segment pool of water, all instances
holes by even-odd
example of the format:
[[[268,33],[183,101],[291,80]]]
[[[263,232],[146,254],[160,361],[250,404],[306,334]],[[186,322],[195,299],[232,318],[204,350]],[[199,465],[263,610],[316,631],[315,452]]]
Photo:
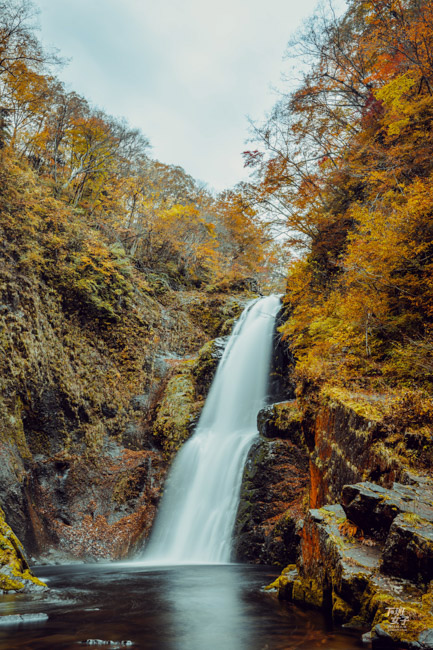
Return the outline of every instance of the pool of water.
[[[117,649],[125,648],[151,650],[309,650],[316,648],[331,650],[355,650],[363,647],[360,633],[331,627],[319,613],[301,610],[289,604],[279,602],[275,596],[262,591],[261,587],[274,579],[277,573],[271,568],[242,565],[183,566],[175,567],[148,567],[137,564],[42,566],[34,570],[51,587],[47,593],[31,595],[21,594],[3,596],[0,601],[0,650],[29,649],[82,650],[87,647]],[[32,621],[24,622],[29,615],[41,615]]]

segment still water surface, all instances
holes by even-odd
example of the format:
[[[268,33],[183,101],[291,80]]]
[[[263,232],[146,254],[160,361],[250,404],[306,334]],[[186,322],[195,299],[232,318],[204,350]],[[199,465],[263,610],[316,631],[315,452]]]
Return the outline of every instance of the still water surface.
[[[0,617],[17,615],[46,614],[48,619],[17,625],[0,625],[0,650],[82,650],[87,647],[117,650],[124,648],[151,650],[309,650],[316,648],[328,650],[355,650],[363,647],[358,633],[330,628],[319,613],[302,611],[286,603],[280,603],[272,594],[261,592],[261,587],[275,579],[275,569],[242,565],[200,565],[173,567],[148,567],[130,564],[79,565],[40,567],[34,571],[51,587],[45,594],[4,596],[0,601]]]

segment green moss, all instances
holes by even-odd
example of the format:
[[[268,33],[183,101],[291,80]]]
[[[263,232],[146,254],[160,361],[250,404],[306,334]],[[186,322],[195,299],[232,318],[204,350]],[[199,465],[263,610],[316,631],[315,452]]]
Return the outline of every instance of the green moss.
[[[287,577],[283,575],[279,575],[273,582],[263,588],[267,591],[276,590],[278,591],[282,585],[286,585],[288,581]]]
[[[113,500],[122,505],[138,497],[140,493],[140,489],[138,485],[139,479],[139,474],[138,476],[134,468],[121,477],[117,482],[113,490]]]
[[[378,601],[378,607],[373,621],[372,626],[379,625],[392,636],[395,642],[415,641],[420,633],[428,629],[433,629],[433,620],[431,595],[427,593],[420,603],[410,602],[385,597],[380,601]],[[400,625],[394,625],[392,619],[392,610],[401,610],[403,617]]]
[[[395,642],[414,641],[422,631],[433,628],[433,585],[422,597],[415,588],[413,592],[406,592],[404,600],[379,587],[374,581],[370,581],[363,595],[360,619],[364,624],[368,624],[372,627],[379,625],[392,636]],[[392,613],[399,609],[403,613],[402,625],[392,625]]]
[[[25,558],[24,551],[21,543],[6,522],[3,510],[0,507],[0,591],[19,591],[25,588],[29,584],[45,587],[45,584],[32,574]]]
[[[377,400],[373,401],[369,396],[359,393],[354,393],[340,387],[335,386],[325,385],[321,390],[321,396],[324,401],[333,403],[335,405],[341,405],[348,408],[364,419],[370,420],[374,422],[379,422],[383,417],[388,404],[386,400],[381,401]]]
[[[230,335],[237,320],[237,318],[230,318],[225,321],[224,322],[221,327],[219,332],[221,336],[226,336]]]
[[[106,434],[105,424],[102,420],[94,425],[88,425],[85,430],[86,454],[89,457],[98,457],[103,446],[104,438]]]
[[[277,591],[279,599],[292,601],[293,597],[293,586],[295,581],[298,577],[296,566],[295,564],[291,564],[282,570],[281,575],[269,585],[265,587],[265,591]]]
[[[315,608],[322,609],[324,602],[324,595],[322,586],[317,581],[313,579],[300,578],[293,582],[292,600],[296,603],[306,605]]]
[[[298,405],[296,401],[294,402],[289,402],[279,403],[274,405],[275,417],[275,424],[280,428],[285,428],[287,425],[295,423],[300,423],[302,414],[301,410]]]
[[[159,407],[153,428],[153,433],[159,440],[164,450],[168,456],[172,456],[190,436],[192,432],[191,426],[202,404],[195,401],[195,387],[190,364],[186,363],[180,368],[180,372],[169,380]]]
[[[346,602],[338,595],[334,591],[332,597],[332,618],[335,623],[342,624],[348,622],[354,616],[354,611],[350,605]]]
[[[192,362],[192,372],[195,383],[195,392],[197,395],[202,397],[206,395],[209,389],[218,365],[220,357],[215,348],[216,343],[215,340],[211,340],[204,345],[200,350],[197,359]]]
[[[290,564],[282,570],[281,574],[284,575],[297,570],[296,564]]]
[[[267,427],[274,435],[290,439],[293,443],[301,447],[305,445],[301,427],[302,412],[296,401],[291,401],[274,404],[269,412]]]
[[[10,407],[0,398],[0,410],[3,415],[0,425],[0,440],[14,443],[22,459],[27,461],[31,460],[32,456],[26,438],[23,425],[23,402],[18,396]]]
[[[0,574],[0,592],[2,591],[7,593],[9,591],[19,591],[23,590],[25,586],[24,583],[16,579],[11,578],[8,576]]]
[[[219,295],[218,291],[216,295],[209,296],[209,298],[204,300],[202,296],[190,304],[189,311],[191,317],[195,323],[199,324],[209,337],[214,338],[226,334],[229,326],[225,324],[231,319],[233,323],[239,317],[243,310],[245,303],[237,300],[226,295]]]

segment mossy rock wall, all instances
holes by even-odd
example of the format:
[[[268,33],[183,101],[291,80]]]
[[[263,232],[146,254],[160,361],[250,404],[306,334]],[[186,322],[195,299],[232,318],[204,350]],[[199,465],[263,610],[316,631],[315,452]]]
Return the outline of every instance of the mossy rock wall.
[[[168,464],[166,441],[154,436],[155,404],[162,400],[168,409],[168,401],[163,396],[165,386],[179,360],[196,355],[210,337],[189,307],[200,304],[211,312],[221,325],[236,312],[233,296],[209,294],[193,290],[174,291],[155,274],[141,275],[131,267],[124,278],[126,294],[119,300],[108,286],[99,288],[112,302],[115,318],[104,317],[104,311],[92,309],[54,273],[23,265],[18,254],[23,245],[14,240],[16,233],[10,230],[0,244],[0,376],[0,500],[10,524],[21,540],[30,556],[41,557],[49,552],[65,558],[77,557],[91,559],[125,557],[139,548],[153,521]],[[183,403],[175,418],[191,406],[192,417],[200,408],[195,381],[191,405],[185,375],[170,389]],[[186,437],[185,428],[180,436],[169,426],[172,450]],[[163,426],[161,410],[158,426]]]
[[[367,500],[365,490],[371,490],[371,484],[347,486],[349,492],[362,494],[362,512],[355,510],[352,502],[350,512],[355,521],[348,519],[342,505],[335,504],[308,511],[300,530],[301,543],[297,566],[288,566],[268,590],[277,590],[279,598],[289,600],[299,605],[320,609],[330,616],[335,623],[370,628],[373,648],[401,649],[430,648],[429,639],[433,633],[431,566],[431,544],[433,525],[431,521],[413,514],[410,509],[418,507],[419,498],[427,514],[431,498],[431,489],[423,485],[422,478],[412,487],[396,484],[390,490],[378,488],[376,498]],[[376,516],[378,500],[393,503],[397,513],[402,507],[405,512],[396,516],[391,525],[383,512],[388,533],[386,540],[365,534],[358,524],[367,510]]]
[[[46,585],[35,576],[31,572],[21,543],[5,520],[5,516],[3,511],[0,507],[0,593],[6,594],[27,591],[38,591],[46,589]]]
[[[275,318],[275,322],[273,334],[271,366],[270,369],[269,392],[268,402],[273,403],[290,400],[295,397],[295,390],[296,386],[293,377],[293,373],[295,366],[295,360],[290,347],[287,341],[282,340],[282,336],[280,329],[284,323],[287,317],[286,307],[282,306]]]
[[[236,560],[285,566],[288,562],[296,560],[298,545],[296,530],[297,522],[301,518],[307,494],[308,478],[308,457],[306,451],[289,439],[289,433],[282,428],[278,430],[282,437],[273,436],[272,440],[261,437],[251,447],[244,470],[241,489],[239,506],[234,531],[234,556]],[[259,420],[263,425],[268,415],[273,423],[275,412],[280,410],[278,404],[260,412]],[[293,439],[300,440],[300,425],[298,420],[298,430],[296,435],[292,433]],[[293,429],[293,422],[288,418],[288,428]],[[272,428],[274,435],[277,430]]]
[[[392,444],[388,444],[382,422],[385,410],[381,410],[382,403],[370,396],[355,395],[347,391],[331,389],[322,390],[319,400],[312,401],[300,399],[301,423],[304,439],[309,450],[310,462],[310,507],[316,508],[339,500],[343,486],[363,480],[373,480],[387,486],[401,477],[405,469],[405,460],[394,453]]]
[[[228,340],[228,337],[219,337],[208,342],[200,349],[196,357],[174,363],[170,377],[164,386],[163,390],[159,396],[153,423],[153,433],[164,452],[167,459],[172,459],[181,446],[193,433],[198,422],[200,414]]]
[[[210,341],[201,348],[192,368],[192,372],[194,379],[195,389],[195,393],[198,399],[202,399],[207,396],[219,363],[222,357],[229,338],[227,336],[214,339]]]
[[[169,380],[157,409],[157,414],[153,426],[153,434],[157,439],[168,459],[172,457],[179,450],[181,446],[191,435],[199,413],[205,401],[196,399],[196,391],[192,367],[193,361],[187,361],[179,364],[176,372]]]

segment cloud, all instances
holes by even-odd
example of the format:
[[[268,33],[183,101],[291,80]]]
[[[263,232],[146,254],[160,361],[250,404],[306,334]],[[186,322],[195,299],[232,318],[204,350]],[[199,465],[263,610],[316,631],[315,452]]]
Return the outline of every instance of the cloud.
[[[221,0],[217,2],[203,0],[36,0],[41,9],[41,35],[44,42],[57,46],[62,54],[73,59],[60,75],[75,90],[110,114],[126,117],[132,126],[140,128],[153,144],[153,154],[164,162],[181,165],[191,174],[219,190],[232,185],[246,176],[241,156],[248,133],[247,115],[260,119],[275,101],[270,85],[278,85],[283,64],[282,60],[287,41],[299,22],[313,11],[315,0],[266,0]]]

